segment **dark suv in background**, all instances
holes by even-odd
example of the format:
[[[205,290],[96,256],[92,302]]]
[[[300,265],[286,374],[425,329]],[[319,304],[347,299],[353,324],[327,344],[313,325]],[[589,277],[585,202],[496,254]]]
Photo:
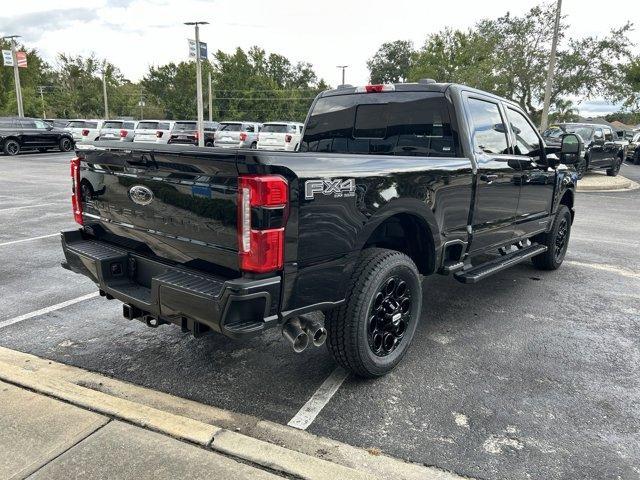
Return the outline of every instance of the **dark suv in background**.
[[[198,145],[197,121],[176,121],[170,135],[168,143],[171,144],[187,144]],[[203,126],[204,134],[204,145],[208,147],[213,147],[214,139],[214,135],[220,123],[205,121]]]
[[[0,149],[7,155],[15,155],[19,153],[23,150],[32,150],[36,149],[42,152],[52,149],[57,149],[64,152],[70,151],[74,146],[73,136],[68,132],[53,126],[43,120],[31,118],[9,117],[0,117]]]
[[[567,133],[574,133],[580,135],[584,142],[584,151],[581,157],[581,161],[576,166],[580,179],[588,170],[605,169],[608,176],[617,176],[625,154],[621,145],[616,143],[617,137],[612,128],[606,125],[581,123],[558,123],[550,126],[542,135],[547,145],[552,146],[559,146],[563,135]]]

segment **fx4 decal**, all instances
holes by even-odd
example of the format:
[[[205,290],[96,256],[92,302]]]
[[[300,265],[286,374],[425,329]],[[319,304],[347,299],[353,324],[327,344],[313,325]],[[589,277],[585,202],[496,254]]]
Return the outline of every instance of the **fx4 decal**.
[[[305,199],[312,200],[316,194],[320,194],[336,198],[345,197],[351,197],[355,196],[356,188],[355,179],[318,179],[316,180],[307,180],[305,183]]]

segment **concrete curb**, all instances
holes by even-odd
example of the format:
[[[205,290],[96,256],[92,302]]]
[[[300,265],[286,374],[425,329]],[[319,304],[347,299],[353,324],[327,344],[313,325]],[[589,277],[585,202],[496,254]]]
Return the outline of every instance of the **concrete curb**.
[[[639,184],[620,175],[614,177],[610,177],[600,174],[588,174],[578,181],[576,190],[579,192],[602,192],[625,191],[635,190],[635,189],[640,188]]]
[[[90,410],[116,418],[193,443],[270,470],[305,479],[363,479],[367,478],[420,480],[458,480],[464,477],[435,468],[410,463],[384,455],[377,451],[368,451],[278,424],[220,409],[134,385],[81,369],[0,347],[0,379]]]

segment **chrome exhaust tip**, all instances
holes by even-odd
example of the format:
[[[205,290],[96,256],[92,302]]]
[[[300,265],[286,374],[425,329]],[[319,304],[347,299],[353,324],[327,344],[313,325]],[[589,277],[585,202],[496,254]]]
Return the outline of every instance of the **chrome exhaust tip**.
[[[282,328],[282,334],[291,344],[295,353],[300,353],[306,349],[309,343],[309,335],[304,331],[298,318],[294,318],[285,323]]]
[[[316,347],[322,346],[325,342],[327,338],[327,331],[320,321],[312,317],[301,315],[299,318],[302,327]]]

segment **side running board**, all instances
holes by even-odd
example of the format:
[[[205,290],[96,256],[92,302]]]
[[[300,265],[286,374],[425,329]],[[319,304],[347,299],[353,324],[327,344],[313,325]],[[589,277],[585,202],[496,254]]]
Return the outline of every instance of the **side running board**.
[[[534,244],[512,252],[505,255],[466,270],[459,271],[454,274],[455,279],[463,283],[476,283],[489,276],[515,265],[531,258],[539,254],[546,252],[547,247],[542,245]]]

